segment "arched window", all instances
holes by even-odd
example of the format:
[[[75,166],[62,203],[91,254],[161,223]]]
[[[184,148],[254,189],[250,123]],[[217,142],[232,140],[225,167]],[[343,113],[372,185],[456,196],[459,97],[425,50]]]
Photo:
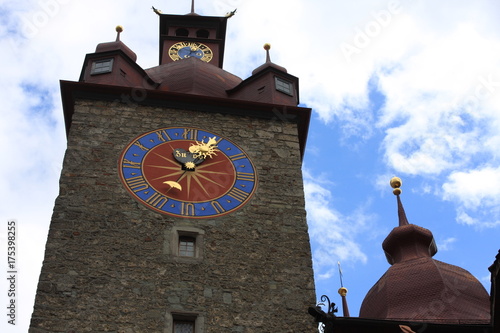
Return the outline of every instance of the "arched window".
[[[201,29],[196,32],[197,37],[202,38],[208,38],[209,36],[209,31],[204,29]]]
[[[187,36],[189,35],[189,31],[187,29],[183,28],[178,28],[176,31],[176,36]]]

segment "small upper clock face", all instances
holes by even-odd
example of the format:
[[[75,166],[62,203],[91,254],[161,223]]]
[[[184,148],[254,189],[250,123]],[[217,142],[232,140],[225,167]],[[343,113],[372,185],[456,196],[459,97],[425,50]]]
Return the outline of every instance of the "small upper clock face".
[[[256,188],[257,179],[254,166],[245,152],[229,140],[218,135],[201,129],[191,128],[170,127],[160,129],[143,134],[131,141],[124,150],[119,161],[119,172],[121,180],[131,195],[141,203],[158,212],[174,216],[194,218],[207,218],[226,214],[240,208],[250,199]]]
[[[210,62],[213,57],[213,53],[211,49],[206,45],[202,43],[196,42],[178,42],[171,46],[169,50],[169,56],[175,61],[182,59],[191,57],[195,57],[202,60],[206,62]]]

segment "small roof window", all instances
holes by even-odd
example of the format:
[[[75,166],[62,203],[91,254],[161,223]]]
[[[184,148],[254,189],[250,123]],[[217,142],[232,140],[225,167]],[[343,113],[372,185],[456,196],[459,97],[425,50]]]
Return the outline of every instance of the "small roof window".
[[[109,59],[99,60],[93,62],[92,64],[91,73],[89,74],[94,75],[108,73],[112,72],[113,62],[113,58]]]
[[[293,96],[293,86],[292,82],[290,82],[278,77],[275,77],[275,81],[276,89],[277,90],[291,96]]]

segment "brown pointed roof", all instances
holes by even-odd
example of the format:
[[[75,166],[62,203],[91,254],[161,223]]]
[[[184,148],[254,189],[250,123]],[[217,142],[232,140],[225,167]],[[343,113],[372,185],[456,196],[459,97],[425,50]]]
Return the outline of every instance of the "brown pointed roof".
[[[137,55],[127,46],[121,41],[115,41],[113,42],[101,43],[97,45],[95,53],[120,50],[124,52],[127,56],[135,62],[137,59]]]
[[[377,319],[419,321],[442,323],[471,323],[486,324],[490,322],[490,304],[488,294],[481,283],[471,274],[462,268],[439,261],[432,258],[437,251],[434,239],[431,231],[416,225],[408,223],[404,210],[399,197],[401,180],[394,191],[398,198],[398,204],[399,226],[393,229],[383,243],[383,248],[391,266],[370,290],[365,297],[360,310],[360,317]]]
[[[123,26],[117,26],[115,30],[117,31],[117,36],[115,41],[111,42],[109,42],[101,43],[97,45],[95,53],[99,53],[103,52],[120,50],[124,52],[129,58],[135,62],[137,60],[137,56],[135,52],[134,52],[120,40],[120,34],[123,30]]]
[[[252,71],[252,75],[255,75],[267,68],[270,67],[274,68],[285,73],[287,73],[287,69],[283,67],[272,62],[270,58],[270,54],[269,49],[270,51],[271,46],[268,42],[264,45],[264,49],[266,50],[266,62],[258,67]]]

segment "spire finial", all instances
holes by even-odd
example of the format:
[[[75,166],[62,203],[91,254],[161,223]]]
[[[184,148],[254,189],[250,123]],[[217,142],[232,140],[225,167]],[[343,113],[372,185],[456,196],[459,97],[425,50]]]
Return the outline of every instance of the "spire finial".
[[[393,177],[390,181],[390,184],[393,189],[394,187],[393,194],[397,196],[398,208],[399,226],[408,225],[409,223],[406,216],[400,197],[400,195],[402,192],[400,188],[402,184],[402,183],[401,179],[397,177]]]
[[[342,300],[343,316],[346,317],[350,317],[350,315],[349,311],[346,297],[347,293],[347,288],[343,287],[339,289],[338,292],[340,295]]]
[[[191,14],[194,14],[195,13],[194,6],[194,2],[196,1],[192,0],[191,9]]]
[[[265,43],[263,47],[266,51],[266,62],[271,62],[270,59],[270,53],[269,51],[271,47],[271,44],[269,43]]]
[[[390,186],[395,189],[393,191],[394,195],[400,195],[402,191],[401,192],[400,186],[401,188],[402,183],[401,179],[397,177],[393,177],[390,181]]]
[[[162,11],[158,9],[153,6],[152,5],[152,9],[157,15],[161,15],[162,13]]]
[[[350,317],[346,296],[348,291],[343,285],[343,280],[342,278],[343,276],[341,268],[340,261],[338,261],[339,274],[340,278],[341,287],[338,291],[338,292],[342,299],[342,303],[343,313],[344,317]]]
[[[339,287],[338,293],[343,297],[345,297],[346,296],[348,291],[347,288],[343,287],[341,287],[340,289]]]
[[[341,287],[343,287],[343,275],[341,267],[340,261],[338,261],[338,265],[339,275]]]
[[[123,27],[121,25],[117,25],[115,29],[115,30],[117,33],[116,41],[120,41],[120,34],[123,30]]]

